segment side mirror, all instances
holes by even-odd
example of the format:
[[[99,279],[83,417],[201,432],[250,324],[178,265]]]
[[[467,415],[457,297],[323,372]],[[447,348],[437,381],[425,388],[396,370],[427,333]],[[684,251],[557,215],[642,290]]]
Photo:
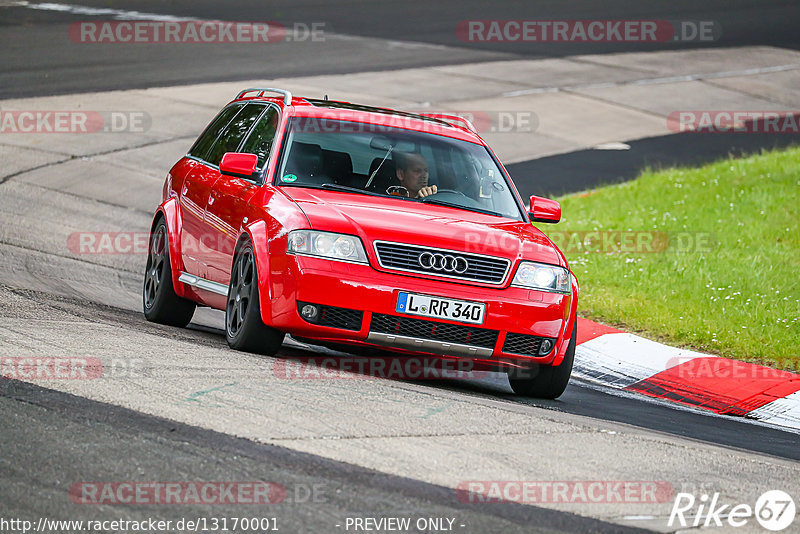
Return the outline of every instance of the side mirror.
[[[530,196],[530,210],[529,215],[531,222],[550,223],[558,223],[561,218],[561,208],[559,202],[554,200],[536,196]]]
[[[221,174],[245,179],[249,180],[253,180],[257,164],[257,155],[253,154],[229,152],[225,153],[220,163],[220,170]]]

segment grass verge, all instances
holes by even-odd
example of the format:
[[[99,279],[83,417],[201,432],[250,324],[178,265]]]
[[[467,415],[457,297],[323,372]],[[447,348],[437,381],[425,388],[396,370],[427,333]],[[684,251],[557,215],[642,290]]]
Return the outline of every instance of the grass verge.
[[[644,173],[636,180],[562,198],[563,223],[542,229],[563,249],[580,284],[579,314],[669,343],[800,373],[800,147],[738,159],[725,160],[697,168],[680,168]]]

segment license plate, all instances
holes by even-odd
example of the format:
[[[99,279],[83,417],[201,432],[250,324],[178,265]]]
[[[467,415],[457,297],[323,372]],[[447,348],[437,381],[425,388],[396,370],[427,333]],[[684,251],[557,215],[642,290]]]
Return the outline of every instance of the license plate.
[[[400,292],[398,296],[396,311],[401,313],[456,321],[473,324],[482,324],[484,320],[485,309],[486,305],[482,303],[464,301]]]

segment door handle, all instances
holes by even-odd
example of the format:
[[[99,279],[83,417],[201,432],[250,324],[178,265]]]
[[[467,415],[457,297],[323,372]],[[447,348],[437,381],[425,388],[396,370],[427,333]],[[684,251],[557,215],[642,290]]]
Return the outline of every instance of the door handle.
[[[211,205],[214,203],[215,199],[215,198],[212,193],[210,196],[208,200],[208,204]]]

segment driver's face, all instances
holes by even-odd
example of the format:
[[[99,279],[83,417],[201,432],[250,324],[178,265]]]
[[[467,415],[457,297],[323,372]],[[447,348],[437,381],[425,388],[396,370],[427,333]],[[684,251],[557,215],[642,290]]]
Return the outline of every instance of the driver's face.
[[[429,174],[427,162],[423,156],[414,155],[408,157],[408,166],[404,169],[397,168],[397,177],[401,184],[408,189],[412,197],[415,197],[419,190],[428,185]]]

